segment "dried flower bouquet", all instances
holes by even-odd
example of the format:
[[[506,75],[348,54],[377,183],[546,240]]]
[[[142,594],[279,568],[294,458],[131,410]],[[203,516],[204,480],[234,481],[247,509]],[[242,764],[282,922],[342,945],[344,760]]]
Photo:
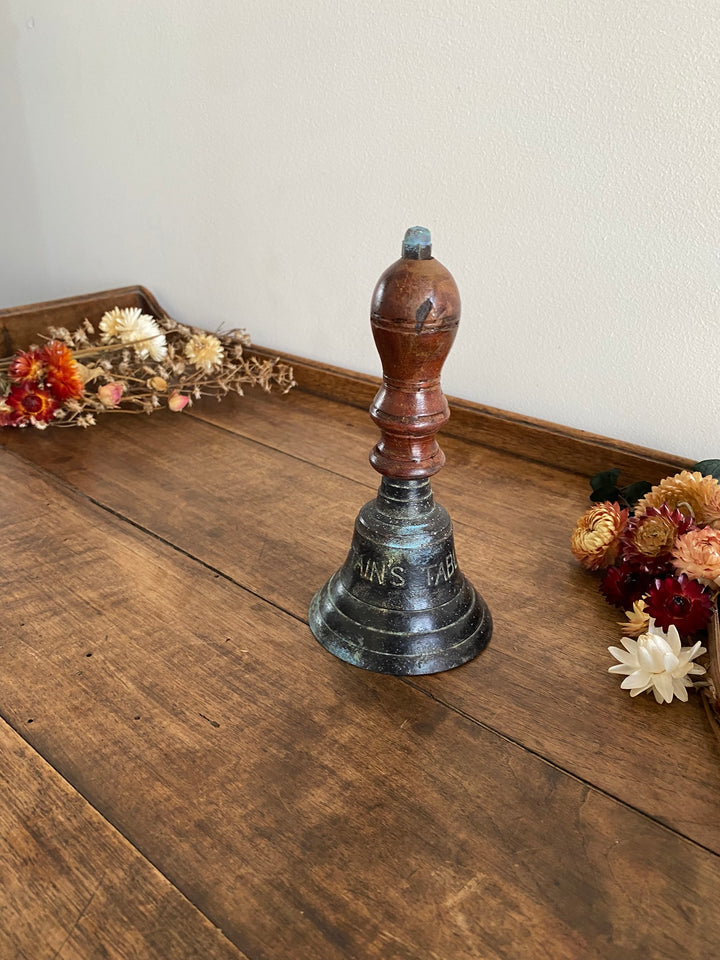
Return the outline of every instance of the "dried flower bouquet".
[[[34,346],[0,360],[0,427],[94,426],[98,413],[150,413],[164,406],[177,413],[205,395],[219,399],[230,393],[242,394],[245,386],[258,386],[267,391],[274,385],[286,392],[294,386],[292,369],[284,364],[244,355],[251,342],[245,329],[215,334],[175,322],[167,317],[156,319],[135,308],[114,308],[103,315],[96,327],[88,320],[72,332],[62,327],[49,327],[42,346]]]
[[[603,571],[599,589],[609,602],[625,612],[625,620],[620,622],[622,647],[612,646],[607,649],[617,661],[608,671],[623,676],[621,686],[634,697],[644,692],[652,693],[658,703],[670,703],[675,698],[687,702],[689,689],[703,688],[717,734],[720,711],[720,664],[717,603],[720,587],[720,460],[705,460],[652,486],[644,482],[618,488],[619,469],[603,472],[590,479],[594,504],[579,520],[571,536],[571,551],[587,570]],[[704,665],[697,659],[709,653]],[[703,644],[707,635],[709,652]]]

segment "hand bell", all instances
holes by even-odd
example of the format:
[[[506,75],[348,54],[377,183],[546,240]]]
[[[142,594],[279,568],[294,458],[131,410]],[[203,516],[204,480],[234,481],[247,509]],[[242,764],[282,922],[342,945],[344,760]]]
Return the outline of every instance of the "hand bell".
[[[382,477],[377,497],[363,506],[356,520],[353,539],[345,563],[314,596],[309,611],[309,626],[319,642],[338,658],[368,670],[395,675],[432,674],[462,665],[480,653],[491,638],[492,620],[487,605],[458,567],[451,517],[434,499],[429,478],[441,469],[445,460],[435,435],[449,420],[449,408],[440,384],[440,372],[457,333],[461,302],[452,274],[432,256],[430,232],[422,227],[409,228],[403,241],[402,256],[383,273],[374,290],[371,307],[371,328],[382,363],[383,382],[369,410],[382,435],[370,454],[370,462]]]

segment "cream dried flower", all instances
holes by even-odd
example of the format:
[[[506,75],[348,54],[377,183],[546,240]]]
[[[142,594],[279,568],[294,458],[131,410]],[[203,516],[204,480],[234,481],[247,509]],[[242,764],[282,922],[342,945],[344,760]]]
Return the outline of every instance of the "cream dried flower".
[[[658,703],[669,703],[676,697],[683,702],[688,700],[687,688],[693,687],[691,675],[701,675],[706,672],[704,667],[691,661],[707,651],[698,641],[691,647],[683,647],[676,627],[672,623],[665,632],[651,618],[648,631],[635,640],[623,636],[621,641],[624,649],[612,646],[607,649],[620,662],[608,668],[610,673],[625,675],[620,687],[630,690],[630,696],[634,697],[645,691],[652,691]]]
[[[720,587],[720,531],[708,527],[689,531],[679,538],[674,549],[673,563],[679,572],[687,574],[691,578],[709,586]]]
[[[104,344],[116,339],[132,347],[137,357],[143,359],[148,357],[157,362],[162,361],[167,355],[167,347],[166,338],[153,317],[142,313],[140,308],[116,308],[103,314],[99,326]]]
[[[221,367],[224,354],[224,349],[219,339],[212,334],[196,333],[190,338],[185,347],[185,355],[188,360],[207,374]]]
[[[644,515],[649,507],[660,507],[664,502],[671,509],[679,509],[684,515],[692,518],[698,526],[720,527],[720,485],[713,476],[705,476],[698,471],[692,472],[685,470],[671,477],[665,478],[638,502],[635,511],[635,517]]]
[[[99,328],[102,334],[102,340],[105,344],[113,338],[119,336],[118,327],[124,320],[125,316],[128,312],[135,312],[140,315],[140,308],[132,311],[128,308],[123,309],[116,307],[103,315],[99,323]]]
[[[632,610],[625,610],[626,621],[618,623],[624,636],[637,638],[642,634],[646,633],[649,627],[650,617],[646,610],[646,604],[645,600],[641,598],[633,602]]]

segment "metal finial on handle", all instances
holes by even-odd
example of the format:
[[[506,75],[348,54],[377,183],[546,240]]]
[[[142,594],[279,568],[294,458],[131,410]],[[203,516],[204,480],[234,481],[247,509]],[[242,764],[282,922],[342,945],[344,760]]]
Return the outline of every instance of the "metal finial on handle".
[[[431,233],[426,227],[416,226],[410,228],[406,231],[402,246],[402,258],[415,260],[430,259],[432,256]]]

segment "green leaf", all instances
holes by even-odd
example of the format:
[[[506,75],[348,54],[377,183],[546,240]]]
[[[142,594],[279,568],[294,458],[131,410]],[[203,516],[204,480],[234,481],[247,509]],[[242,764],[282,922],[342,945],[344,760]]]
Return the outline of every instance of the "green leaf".
[[[713,476],[716,480],[720,481],[720,460],[716,459],[708,459],[696,463],[691,469],[692,472],[698,471],[704,475]]]
[[[620,468],[613,468],[613,469],[601,472],[590,478],[590,483],[592,490],[589,499],[593,502],[616,501],[620,496],[620,492],[617,486],[617,481],[620,474]]]
[[[609,470],[600,472],[590,478],[590,484],[593,491],[609,486],[616,487],[620,472],[620,468],[614,468]]]
[[[627,486],[620,491],[624,500],[630,508],[633,508],[640,499],[652,490],[652,484],[646,481],[638,481]]]

